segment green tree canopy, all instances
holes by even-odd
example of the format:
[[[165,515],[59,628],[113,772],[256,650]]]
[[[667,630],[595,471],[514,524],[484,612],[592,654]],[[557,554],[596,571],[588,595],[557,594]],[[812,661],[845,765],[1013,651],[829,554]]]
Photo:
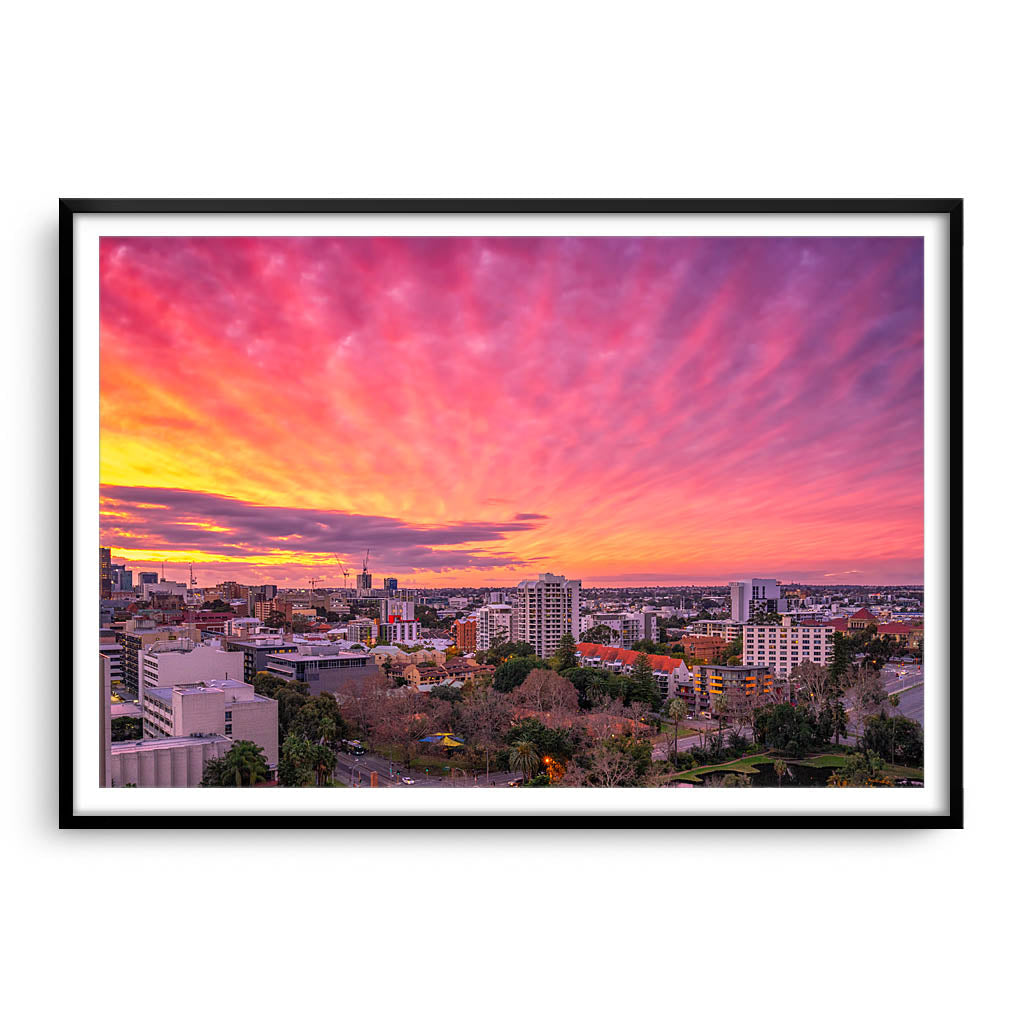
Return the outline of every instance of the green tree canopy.
[[[209,760],[204,767],[203,776],[200,785],[204,787],[251,787],[269,778],[269,767],[263,753],[263,748],[250,741],[238,740],[222,757]]]
[[[571,632],[566,632],[561,638],[551,660],[551,666],[558,673],[577,665],[576,641]]]
[[[495,671],[492,685],[494,689],[500,692],[510,692],[523,683],[530,672],[536,668],[548,668],[547,662],[535,657],[513,657],[499,665]]]

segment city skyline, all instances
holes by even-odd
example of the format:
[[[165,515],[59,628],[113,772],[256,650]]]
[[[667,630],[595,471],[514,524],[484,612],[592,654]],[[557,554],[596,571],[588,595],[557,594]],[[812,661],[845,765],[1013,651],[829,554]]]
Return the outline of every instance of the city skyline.
[[[115,560],[141,569],[194,566],[200,586],[235,577],[303,587],[312,574],[342,585],[335,555],[355,574],[368,547],[373,576],[397,575],[404,587],[503,586],[548,570],[594,585],[686,585],[766,573],[807,583],[921,584],[923,577],[923,331],[921,239],[909,238],[108,238],[101,241],[101,536]]]

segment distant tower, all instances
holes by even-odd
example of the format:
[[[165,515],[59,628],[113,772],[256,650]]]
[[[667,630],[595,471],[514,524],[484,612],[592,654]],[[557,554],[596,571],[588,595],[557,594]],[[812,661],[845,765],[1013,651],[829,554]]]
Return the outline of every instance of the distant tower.
[[[366,593],[372,590],[372,576],[368,570],[368,560],[370,551],[368,548],[364,558],[362,571],[356,577],[356,588],[358,594]]]
[[[100,595],[101,599],[110,599],[112,590],[112,580],[111,549],[108,547],[99,547],[99,558],[100,562],[99,573]]]

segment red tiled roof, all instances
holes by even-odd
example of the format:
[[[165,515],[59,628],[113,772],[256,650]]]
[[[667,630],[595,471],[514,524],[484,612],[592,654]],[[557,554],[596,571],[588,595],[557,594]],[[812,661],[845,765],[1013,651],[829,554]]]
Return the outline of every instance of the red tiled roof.
[[[875,620],[877,617],[872,614],[866,607],[863,607],[852,616],[851,619],[861,620],[868,619]]]
[[[581,656],[587,658],[598,657],[603,661],[617,661],[625,665],[633,665],[642,652],[612,647],[591,643],[579,643],[575,646]],[[652,669],[669,673],[684,665],[684,660],[680,658],[674,658],[664,655],[646,654]]]
[[[910,623],[881,623],[878,627],[879,633],[885,633],[906,634],[917,631],[923,631],[923,625]]]

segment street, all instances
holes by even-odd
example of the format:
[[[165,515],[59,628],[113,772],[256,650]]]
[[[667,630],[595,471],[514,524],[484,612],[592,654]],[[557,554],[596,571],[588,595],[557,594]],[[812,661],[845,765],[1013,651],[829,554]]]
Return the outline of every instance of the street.
[[[370,787],[370,773],[376,770],[378,778],[377,787],[407,786],[401,778],[411,778],[414,783],[409,788],[421,787],[432,788],[483,788],[489,786],[506,786],[513,781],[518,781],[522,778],[519,773],[491,771],[488,775],[481,773],[474,777],[458,767],[446,772],[439,768],[436,776],[433,770],[429,773],[407,768],[400,762],[389,761],[386,757],[371,753],[358,756],[339,752],[334,778],[354,788]]]

